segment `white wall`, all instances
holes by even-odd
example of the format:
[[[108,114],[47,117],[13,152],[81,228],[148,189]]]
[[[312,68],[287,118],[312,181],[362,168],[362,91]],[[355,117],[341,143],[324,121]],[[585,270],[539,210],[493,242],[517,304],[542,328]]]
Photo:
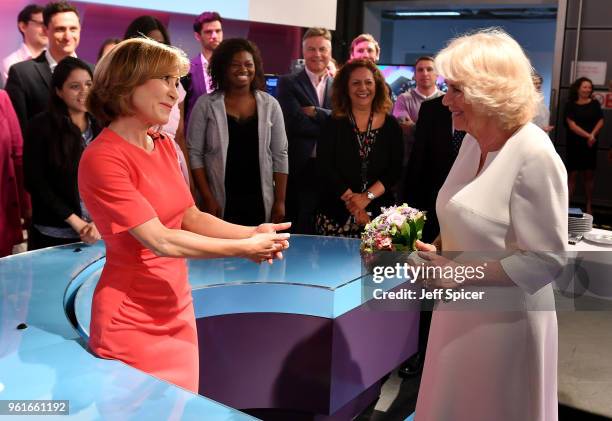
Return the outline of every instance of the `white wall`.
[[[78,0],[83,2],[130,7],[193,15],[197,15],[206,10],[214,10],[220,13],[222,17],[229,19],[278,24],[305,27],[320,26],[335,30],[336,18],[336,0],[309,0],[305,1],[279,0],[171,0]]]

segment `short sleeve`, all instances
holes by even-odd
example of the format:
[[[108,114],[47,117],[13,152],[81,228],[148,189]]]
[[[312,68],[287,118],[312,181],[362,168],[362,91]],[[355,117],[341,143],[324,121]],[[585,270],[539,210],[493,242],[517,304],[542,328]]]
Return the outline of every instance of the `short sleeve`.
[[[106,235],[117,234],[137,226],[157,216],[155,210],[142,194],[138,191],[131,180],[129,166],[121,153],[115,154],[100,148],[90,147],[85,150],[79,166],[78,184],[81,197],[101,234]]]
[[[592,100],[594,111],[594,113],[596,117],[596,122],[604,118],[604,117],[601,104],[596,100]]]

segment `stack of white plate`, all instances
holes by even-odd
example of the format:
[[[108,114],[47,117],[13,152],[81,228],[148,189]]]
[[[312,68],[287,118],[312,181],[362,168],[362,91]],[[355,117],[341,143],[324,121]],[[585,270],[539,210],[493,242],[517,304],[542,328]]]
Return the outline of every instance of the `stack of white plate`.
[[[577,217],[569,216],[568,224],[569,232],[575,234],[579,234],[586,233],[592,230],[592,226],[593,218],[591,214],[584,213],[582,217]]]

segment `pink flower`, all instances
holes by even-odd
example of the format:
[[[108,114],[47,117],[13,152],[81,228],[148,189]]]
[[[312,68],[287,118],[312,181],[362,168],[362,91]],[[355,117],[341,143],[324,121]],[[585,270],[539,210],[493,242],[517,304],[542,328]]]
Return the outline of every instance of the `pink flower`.
[[[377,235],[375,243],[377,249],[382,250],[391,250],[392,248],[392,240],[391,238],[386,236],[382,237]]]
[[[388,222],[393,225],[394,225],[398,228],[400,228],[404,224],[406,220],[406,216],[401,214],[400,212],[393,212],[388,218]]]

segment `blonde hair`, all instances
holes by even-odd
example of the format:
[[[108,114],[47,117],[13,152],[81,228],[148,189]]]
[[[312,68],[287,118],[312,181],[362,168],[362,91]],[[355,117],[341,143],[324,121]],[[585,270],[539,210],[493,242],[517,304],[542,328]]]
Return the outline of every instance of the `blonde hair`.
[[[371,34],[367,33],[363,33],[358,36],[352,41],[350,49],[350,54],[352,54],[354,49],[357,45],[358,44],[362,42],[368,42],[373,43],[377,54],[381,53],[380,52],[380,47],[378,43],[374,37]]]
[[[533,82],[533,69],[529,60],[520,46],[510,35],[498,28],[488,28],[474,33],[461,36],[452,40],[435,58],[435,67],[445,78],[457,84],[464,94],[465,101],[473,105],[476,111],[486,116],[497,119],[502,129],[513,129],[523,125],[532,120],[542,96],[535,88]]]
[[[187,74],[189,70],[189,60],[183,51],[174,47],[168,46],[147,38],[135,38],[122,41],[113,48],[96,66],[93,78],[93,84],[87,100],[88,110],[103,124],[107,124],[120,116],[133,114],[131,99],[135,88],[143,84],[148,80],[169,75],[181,77]]]
[[[306,39],[314,37],[322,37],[328,41],[332,42],[332,37],[331,33],[328,29],[320,27],[313,27],[308,29],[307,29],[304,34],[302,39],[302,43],[303,43],[307,40]]]

